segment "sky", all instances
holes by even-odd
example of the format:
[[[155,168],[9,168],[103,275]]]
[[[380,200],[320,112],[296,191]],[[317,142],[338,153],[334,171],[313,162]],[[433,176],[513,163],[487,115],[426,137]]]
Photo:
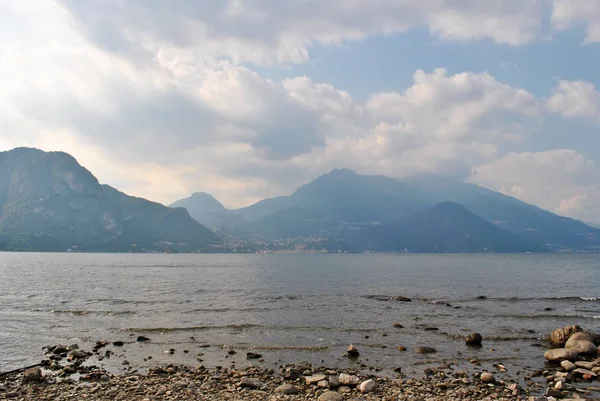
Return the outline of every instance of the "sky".
[[[228,207],[241,207],[267,197],[289,194],[299,186],[334,168],[350,168],[362,174],[382,174],[399,178],[422,173],[438,173],[493,189],[562,215],[600,224],[600,0],[257,0],[0,0],[0,151],[22,146],[69,152],[103,182],[128,193],[167,204],[198,191],[209,192]]]

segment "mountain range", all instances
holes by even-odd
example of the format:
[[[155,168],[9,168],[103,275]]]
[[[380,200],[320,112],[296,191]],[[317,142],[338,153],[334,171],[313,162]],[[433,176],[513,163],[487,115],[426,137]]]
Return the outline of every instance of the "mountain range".
[[[11,151],[0,152],[0,250],[29,251],[63,251],[68,249],[87,251],[186,251],[206,250],[209,245],[221,241],[214,232],[193,219],[185,208],[171,208],[140,198],[129,196],[109,186],[100,184],[96,178],[70,155],[60,152],[48,152],[27,148],[18,148]]]
[[[380,175],[361,175],[349,169],[336,169],[302,186],[290,195],[267,199],[242,209],[228,210],[208,194],[201,193],[173,204],[187,209],[196,220],[214,229],[223,229],[242,237],[252,235],[269,240],[310,239],[309,243],[362,251],[456,252],[509,252],[576,251],[595,252],[600,250],[600,230],[573,219],[563,217],[497,192],[468,183],[434,175],[422,175],[400,180]]]
[[[19,251],[62,251],[67,250],[109,252],[251,252],[265,250],[321,250],[341,252],[537,252],[560,251],[599,252],[600,230],[573,219],[562,217],[511,197],[472,184],[432,175],[396,179],[379,175],[362,175],[347,169],[336,169],[302,186],[290,195],[267,199],[237,210],[229,210],[208,194],[199,192],[168,206],[125,194],[107,185],[100,184],[94,175],[67,153],[19,148],[0,153],[0,250]]]

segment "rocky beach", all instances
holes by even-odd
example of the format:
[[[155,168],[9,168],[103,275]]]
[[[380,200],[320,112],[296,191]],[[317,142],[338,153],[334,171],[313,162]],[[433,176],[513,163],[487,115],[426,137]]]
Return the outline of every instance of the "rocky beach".
[[[356,369],[340,369],[306,363],[282,364],[272,368],[268,366],[262,354],[247,351],[245,357],[254,364],[238,368],[232,363],[230,367],[218,366],[207,367],[172,364],[147,368],[134,367],[124,358],[118,358],[124,351],[125,344],[120,341],[97,341],[90,350],[81,349],[76,343],[68,346],[58,345],[46,347],[45,358],[39,365],[0,374],[0,400],[61,400],[76,399],[99,400],[314,400],[322,401],[363,400],[541,400],[564,399],[600,400],[600,360],[597,348],[600,336],[577,326],[565,326],[555,330],[546,337],[547,349],[544,353],[546,364],[529,371],[509,372],[501,359],[492,364],[494,370],[484,368],[480,361],[473,359],[468,362],[432,360],[418,377],[406,376],[401,366],[386,374],[362,361],[368,359],[368,350],[362,351],[352,344],[342,353],[356,363]],[[485,339],[477,332],[464,337],[464,347],[485,347]],[[436,354],[435,348],[422,346],[411,350],[398,346],[398,352],[413,352],[417,354]],[[194,352],[200,361],[206,345],[199,344],[194,350],[183,350],[184,354]],[[118,371],[109,367],[115,359],[119,359],[121,367]],[[140,335],[136,343],[149,343],[153,340]],[[237,354],[233,349],[221,349],[229,355]],[[163,353],[180,352],[171,347]]]

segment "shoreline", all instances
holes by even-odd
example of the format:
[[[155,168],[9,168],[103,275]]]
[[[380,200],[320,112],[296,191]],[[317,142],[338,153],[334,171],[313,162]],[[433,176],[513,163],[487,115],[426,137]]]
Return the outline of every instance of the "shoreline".
[[[236,367],[235,361],[229,366],[208,367],[185,364],[163,364],[143,368],[131,364],[115,351],[126,345],[121,342],[98,341],[88,353],[75,344],[68,346],[57,345],[46,348],[46,358],[39,365],[0,374],[0,400],[64,400],[72,398],[94,400],[139,400],[144,401],[184,399],[189,400],[290,400],[347,401],[396,400],[410,401],[467,400],[523,400],[532,401],[559,398],[600,400],[600,361],[596,347],[593,355],[575,353],[553,363],[549,355],[566,349],[551,348],[543,355],[548,361],[542,366],[533,367],[530,371],[509,371],[500,358],[489,368],[488,364],[482,365],[479,360],[459,361],[431,359],[420,376],[407,376],[403,372],[415,367],[418,362],[386,374],[368,364],[368,350],[359,350],[350,345],[344,357],[356,362],[356,368],[330,368],[325,360],[319,366],[305,362],[268,366],[261,354],[249,350],[244,354],[250,366]],[[567,326],[554,331],[570,330],[563,343],[572,335],[585,335],[579,326]],[[421,355],[434,355],[435,350],[429,347],[414,350]],[[119,361],[122,369],[116,373],[107,367]],[[243,351],[221,349],[232,356]],[[136,341],[142,344],[151,341],[140,336]],[[480,346],[481,340],[476,337],[475,346]],[[175,350],[170,349],[162,353],[174,354]],[[468,346],[470,335],[464,338]],[[199,350],[207,347],[199,344]]]

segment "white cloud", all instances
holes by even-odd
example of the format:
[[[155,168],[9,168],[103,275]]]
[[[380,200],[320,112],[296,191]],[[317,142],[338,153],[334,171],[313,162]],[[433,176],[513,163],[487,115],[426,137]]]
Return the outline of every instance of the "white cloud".
[[[261,64],[306,62],[309,58],[309,49],[315,43],[328,45],[359,40],[378,34],[391,34],[417,27],[427,27],[434,34],[448,40],[461,40],[490,39],[498,43],[515,45],[531,42],[539,32],[543,16],[543,5],[537,0],[505,0],[501,2],[472,0],[382,0],[375,4],[369,0],[329,0],[325,2],[317,0],[240,0],[192,2],[185,0],[147,0],[142,3],[122,1],[108,2],[101,0],[60,0],[61,4],[75,17],[83,31],[100,46],[118,53],[139,56],[145,53],[151,57],[164,47],[192,49],[200,54],[229,59],[237,63],[250,62]]]
[[[518,198],[559,214],[591,222],[600,223],[600,170],[594,162],[575,150],[569,149],[558,149],[553,151],[510,153],[501,158],[474,168],[470,181]]]
[[[554,90],[554,94],[547,100],[546,107],[553,112],[558,113],[567,118],[581,118],[593,120],[600,122],[600,94],[592,83],[583,81],[569,81],[561,80]]]
[[[575,25],[582,24],[586,26],[586,43],[600,42],[600,2],[596,0],[553,0],[553,6],[551,19],[553,24],[556,29],[562,30],[570,28]]]

